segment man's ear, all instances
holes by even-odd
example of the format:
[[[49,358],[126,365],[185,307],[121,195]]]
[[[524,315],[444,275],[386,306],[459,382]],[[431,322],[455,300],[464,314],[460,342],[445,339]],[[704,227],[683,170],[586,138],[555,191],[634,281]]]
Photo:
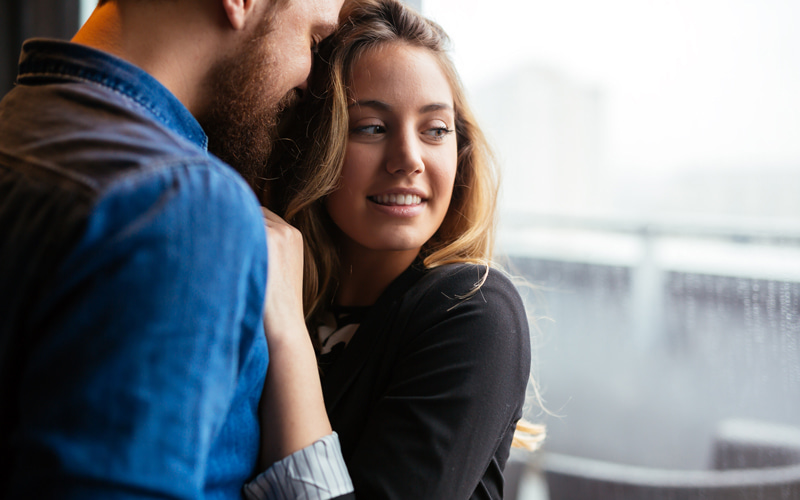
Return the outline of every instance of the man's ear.
[[[241,30],[245,27],[247,19],[251,16],[256,9],[258,4],[265,1],[272,1],[270,0],[222,0],[223,8],[232,27],[237,30]]]

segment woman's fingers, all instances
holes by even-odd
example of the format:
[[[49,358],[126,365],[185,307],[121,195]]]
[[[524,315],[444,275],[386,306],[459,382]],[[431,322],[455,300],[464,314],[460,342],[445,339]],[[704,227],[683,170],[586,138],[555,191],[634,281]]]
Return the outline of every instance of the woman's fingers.
[[[303,260],[303,242],[301,233],[274,213],[262,207],[267,234],[268,252],[268,274],[264,316],[264,324],[266,333],[269,338],[275,335],[291,335],[291,332],[300,331],[305,334],[302,300]]]

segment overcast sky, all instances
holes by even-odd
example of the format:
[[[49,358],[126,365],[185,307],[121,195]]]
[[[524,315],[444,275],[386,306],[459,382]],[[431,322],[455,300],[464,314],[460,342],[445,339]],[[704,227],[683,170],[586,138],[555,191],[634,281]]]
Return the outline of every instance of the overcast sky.
[[[800,167],[800,28],[800,2],[793,0],[539,0],[423,0],[423,12],[443,25],[453,39],[457,66],[468,87],[482,85],[513,70],[514,65],[532,62],[554,68],[581,82],[600,86],[607,97],[607,160],[614,168],[629,169],[641,168],[641,157],[650,158],[650,169],[672,170],[699,166],[717,168],[781,165]]]

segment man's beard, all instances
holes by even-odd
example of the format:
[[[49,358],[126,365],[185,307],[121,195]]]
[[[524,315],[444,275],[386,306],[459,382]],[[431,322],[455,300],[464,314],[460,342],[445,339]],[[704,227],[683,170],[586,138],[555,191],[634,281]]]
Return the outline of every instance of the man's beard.
[[[264,182],[267,162],[274,142],[277,138],[277,123],[282,112],[294,106],[300,97],[298,90],[292,90],[283,97],[275,96],[274,66],[269,62],[269,48],[260,36],[244,49],[241,56],[232,57],[217,65],[212,74],[213,101],[208,112],[197,118],[209,138],[208,150],[239,172],[258,194]]]

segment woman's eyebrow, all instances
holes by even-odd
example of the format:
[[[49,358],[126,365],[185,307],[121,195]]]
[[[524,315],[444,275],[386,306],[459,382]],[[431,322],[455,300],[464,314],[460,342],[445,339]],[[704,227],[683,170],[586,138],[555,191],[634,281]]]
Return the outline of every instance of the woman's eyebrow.
[[[426,113],[434,111],[446,110],[453,111],[453,106],[443,103],[432,103],[421,107],[419,111],[422,113]]]
[[[378,100],[364,100],[362,101],[355,101],[348,106],[348,109],[355,107],[369,107],[383,111],[388,111],[392,108],[388,103]],[[427,113],[435,111],[444,110],[453,111],[453,106],[445,103],[432,103],[422,106],[419,110],[420,113]]]

